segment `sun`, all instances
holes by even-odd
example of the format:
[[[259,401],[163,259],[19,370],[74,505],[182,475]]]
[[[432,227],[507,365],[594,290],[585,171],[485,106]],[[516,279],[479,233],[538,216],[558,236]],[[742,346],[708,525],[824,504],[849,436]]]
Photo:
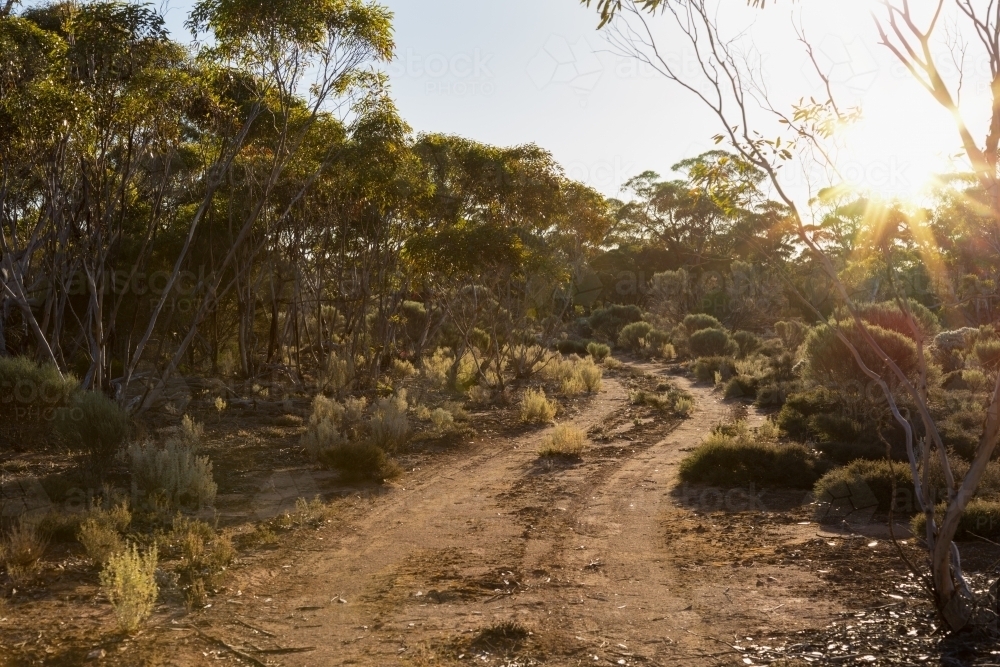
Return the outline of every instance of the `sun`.
[[[892,108],[876,107],[865,111],[864,117],[856,123],[844,129],[839,139],[843,149],[839,152],[837,162],[840,177],[851,189],[884,199],[900,200],[917,203],[925,199],[941,175],[963,169],[961,162],[955,158],[956,151],[954,126],[936,110],[913,107],[901,114],[899,107]]]

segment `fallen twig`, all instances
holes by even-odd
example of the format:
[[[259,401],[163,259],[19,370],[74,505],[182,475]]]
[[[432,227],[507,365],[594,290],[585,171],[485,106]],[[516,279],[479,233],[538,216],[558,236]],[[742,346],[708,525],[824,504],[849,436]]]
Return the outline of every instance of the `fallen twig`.
[[[267,663],[261,661],[220,639],[209,635],[193,625],[186,626],[194,631],[205,640],[220,646],[224,648],[240,658],[258,667],[268,667]]]

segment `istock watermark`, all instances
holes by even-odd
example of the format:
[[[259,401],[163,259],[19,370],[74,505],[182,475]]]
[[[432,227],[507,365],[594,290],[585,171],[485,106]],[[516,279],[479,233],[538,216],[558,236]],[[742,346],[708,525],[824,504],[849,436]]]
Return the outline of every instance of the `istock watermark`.
[[[387,69],[390,76],[396,79],[405,78],[424,81],[424,92],[429,95],[464,96],[482,95],[491,96],[496,93],[495,75],[492,68],[493,54],[479,49],[449,53],[423,53],[411,48],[396,58]]]
[[[678,498],[682,506],[691,510],[703,512],[767,512],[768,508],[764,500],[767,491],[763,489],[758,489],[752,484],[745,488],[728,488],[693,486],[686,483],[678,489]]]

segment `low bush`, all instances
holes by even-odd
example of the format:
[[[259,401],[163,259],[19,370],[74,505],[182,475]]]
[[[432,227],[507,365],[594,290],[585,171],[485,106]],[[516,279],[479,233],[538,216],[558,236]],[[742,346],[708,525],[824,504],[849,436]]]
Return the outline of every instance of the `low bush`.
[[[763,342],[759,337],[752,333],[747,331],[737,331],[731,336],[739,349],[739,356],[742,358],[748,357],[754,354],[763,347]]]
[[[170,438],[162,448],[151,442],[133,443],[128,451],[134,490],[150,496],[162,497],[171,507],[185,507],[200,508],[213,505],[217,492],[217,486],[213,479],[212,464],[207,456],[197,456],[192,447],[180,438]]]
[[[111,526],[94,518],[88,518],[80,526],[78,534],[78,540],[85,550],[92,563],[97,566],[105,566],[112,556],[122,551],[125,547],[125,542],[119,533]]]
[[[369,423],[372,442],[377,446],[387,451],[397,451],[405,445],[410,434],[409,422],[407,416],[408,404],[405,390],[393,396],[380,399],[375,403]]]
[[[780,321],[775,323],[774,327],[777,334],[781,340],[784,347],[787,351],[792,352],[796,351],[804,341],[809,329],[806,325],[798,321],[793,320],[791,321]]]
[[[831,470],[816,482],[813,492],[818,504],[818,511],[822,514],[827,514],[831,505],[840,502],[850,502],[854,509],[876,508],[883,512],[889,511],[893,501],[893,484],[895,483],[897,495],[897,513],[913,512],[913,503],[908,500],[901,501],[912,497],[913,487],[909,466],[898,462],[891,464],[885,460],[856,460],[845,466]]]
[[[158,593],[155,577],[158,560],[158,555],[155,545],[141,556],[135,544],[131,544],[121,552],[111,556],[100,577],[101,587],[114,609],[119,629],[124,633],[132,634],[137,631],[152,612]]]
[[[1000,366],[1000,339],[995,339],[981,340],[975,344],[974,352],[979,362],[984,368],[996,371]],[[969,378],[965,378],[967,382]]]
[[[671,342],[671,334],[655,328],[647,333],[642,342],[642,346],[639,351],[648,356],[662,356],[663,348]]]
[[[635,405],[646,405],[666,413],[673,413],[682,417],[687,417],[693,412],[694,402],[691,396],[685,392],[674,387],[671,387],[661,393],[650,392],[643,390],[631,391],[629,395],[631,403]]]
[[[645,338],[653,329],[652,325],[647,322],[640,321],[629,324],[622,328],[617,339],[617,343],[620,348],[633,352],[639,351],[643,343]]]
[[[27,424],[42,424],[51,420],[58,413],[58,409],[68,405],[78,386],[78,382],[73,375],[60,376],[58,369],[52,365],[39,365],[25,357],[8,357],[0,356],[0,404],[5,405],[4,420],[14,423]]]
[[[344,479],[348,481],[382,481],[396,478],[402,473],[402,469],[392,460],[384,450],[370,442],[345,442],[329,448],[321,452],[319,458],[321,463],[328,467],[339,471]]]
[[[911,339],[915,339],[909,316],[903,311],[895,301],[887,301],[874,303],[860,303],[856,305],[859,314],[864,321],[870,324],[899,333]],[[940,330],[940,324],[937,317],[925,306],[910,298],[907,304],[907,308],[914,319],[918,330],[927,341],[931,340]],[[838,319],[845,320],[850,318],[848,311],[842,308],[838,312]]]
[[[18,584],[28,579],[38,571],[39,563],[48,545],[47,539],[37,525],[22,519],[10,529],[0,544],[0,561],[2,561],[11,580]]]
[[[562,354],[566,355],[575,354],[582,357],[589,355],[589,345],[588,341],[582,340],[569,339],[559,341],[556,345],[556,349]]]
[[[724,395],[725,399],[744,398],[756,399],[758,389],[761,381],[755,377],[747,375],[738,375],[733,377],[725,384]]]
[[[720,374],[722,380],[726,381],[736,373],[735,360],[730,357],[718,356],[700,358],[696,360],[692,368],[693,372],[698,380],[705,382],[714,382],[716,373]]]
[[[688,347],[693,355],[697,357],[731,357],[739,354],[740,348],[728,333],[720,329],[703,329],[692,334],[688,341]]]
[[[587,352],[593,359],[599,363],[604,361],[611,353],[611,348],[607,345],[595,342],[592,342],[587,345]]]
[[[674,403],[674,412],[679,416],[683,418],[689,417],[694,412],[694,403],[693,399],[685,397],[678,397]]]
[[[773,426],[756,433],[739,426],[734,432],[716,431],[681,462],[679,470],[680,479],[685,482],[706,484],[723,487],[733,487],[750,485],[783,487],[804,489],[811,488],[819,476],[818,463],[812,454],[802,444],[778,444]]]
[[[546,397],[544,390],[540,390],[528,389],[524,394],[521,403],[520,414],[522,422],[533,423],[547,423],[553,420],[557,411],[557,405]]]
[[[636,305],[613,305],[605,308],[594,310],[588,321],[591,328],[595,333],[610,341],[616,341],[622,328],[628,324],[640,321],[642,317],[642,311]]]
[[[693,334],[699,331],[710,329],[723,329],[723,326],[719,320],[712,316],[707,314],[688,314],[683,321],[683,325],[688,334]]]
[[[588,393],[595,393],[599,391],[601,387],[603,374],[602,369],[598,366],[590,359],[586,359],[579,363],[576,370]]]
[[[180,562],[176,569],[179,584],[184,593],[186,606],[189,610],[204,606],[207,596],[207,590],[217,586],[219,576],[235,559],[236,553],[233,543],[233,533],[229,531],[217,532],[209,525],[203,521],[178,515],[174,520],[169,538],[171,546],[180,552]]]
[[[955,538],[958,541],[969,541],[984,538],[995,542],[1000,540],[1000,502],[978,499],[974,499],[968,505],[962,515]],[[911,520],[911,530],[914,535],[921,537],[926,536],[926,516],[920,512]],[[944,507],[940,506],[936,512],[939,525],[944,515]]]
[[[58,441],[71,450],[84,452],[87,458],[88,472],[102,480],[113,459],[119,452],[129,436],[131,428],[129,415],[112,400],[99,392],[85,391],[74,394],[69,405],[69,410],[61,412],[58,418],[53,421],[54,434]]]
[[[576,458],[580,456],[584,450],[586,438],[585,434],[581,429],[568,425],[557,425],[552,432],[544,441],[539,453],[541,457],[553,457]]]

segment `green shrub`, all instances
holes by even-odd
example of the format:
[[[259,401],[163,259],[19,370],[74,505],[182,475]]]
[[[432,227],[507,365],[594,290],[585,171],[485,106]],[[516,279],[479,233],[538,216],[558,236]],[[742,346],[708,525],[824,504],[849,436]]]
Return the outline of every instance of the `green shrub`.
[[[810,331],[806,338],[804,354],[805,366],[804,377],[824,386],[845,386],[855,384],[866,385],[871,381],[861,370],[847,346],[839,339],[834,327],[822,325]],[[870,324],[867,329],[872,337],[886,353],[908,377],[915,378],[919,367],[916,347],[913,341],[900,333]],[[855,347],[868,368],[885,378],[892,384],[896,383],[894,374],[865,341],[862,333],[854,322],[844,322],[841,327],[846,337]]]
[[[700,358],[696,360],[692,368],[697,379],[704,382],[709,382],[714,381],[715,374],[719,373],[725,382],[736,373],[735,360],[730,357],[718,356]]]
[[[120,534],[111,526],[95,518],[88,518],[80,526],[78,534],[78,540],[85,550],[93,565],[102,566],[108,563],[112,556],[124,550],[125,543]]]
[[[739,347],[725,330],[719,329],[702,329],[692,334],[689,339],[688,345],[692,354],[699,357],[734,356],[739,352]]]
[[[68,410],[62,412],[53,423],[54,433],[57,439],[65,446],[76,451],[83,451],[86,455],[90,472],[102,479],[114,457],[119,453],[129,436],[131,428],[129,415],[113,401],[99,392],[77,392],[71,399]]]
[[[885,512],[890,509],[893,498],[893,486],[894,480],[897,491],[897,513],[914,512],[913,503],[909,500],[913,493],[913,481],[908,464],[896,462],[891,465],[887,460],[856,460],[845,466],[831,470],[816,482],[813,492],[819,506],[818,511],[826,514],[830,505],[846,500],[854,503],[854,509],[864,509],[877,506],[877,510]]]
[[[611,354],[611,348],[607,345],[595,342],[592,342],[587,345],[587,353],[597,362],[602,362]]]
[[[152,547],[145,555],[140,555],[135,544],[130,544],[126,549],[110,558],[100,577],[101,587],[114,609],[119,629],[123,632],[133,634],[151,614],[158,594],[158,589],[155,579],[158,557],[156,546]]]
[[[212,464],[207,456],[198,456],[194,454],[195,449],[181,438],[170,438],[162,448],[151,442],[133,443],[128,450],[134,489],[151,497],[156,496],[163,498],[173,507],[205,507],[214,503],[218,487],[213,479]]]
[[[875,303],[858,303],[856,307],[861,318],[866,322],[884,329],[896,332],[914,340],[914,335],[909,318],[894,300]],[[909,299],[907,306],[924,338],[929,341],[940,331],[940,324],[937,317],[925,306],[913,300]],[[840,308],[837,314],[838,319],[847,321],[851,317],[846,308]]]
[[[54,365],[39,365],[25,357],[0,357],[0,405],[4,406],[4,421],[23,424],[40,424],[51,420],[59,414],[59,408],[67,406],[79,383],[73,375],[61,376]]]
[[[974,499],[969,504],[963,512],[955,538],[959,541],[969,541],[984,538],[995,542],[1000,540],[1000,502]],[[911,529],[915,536],[926,536],[926,516],[921,513],[913,517],[911,524]],[[940,506],[936,512],[939,525],[944,515],[944,506]]]
[[[555,416],[557,409],[557,405],[546,397],[544,390],[536,390],[528,389],[524,394],[522,399],[520,412],[521,420],[528,423],[544,423],[551,422]]]
[[[732,336],[733,341],[738,345],[740,357],[748,357],[754,354],[763,347],[763,342],[759,337],[752,333],[747,331],[736,331]]]
[[[589,319],[589,324],[593,331],[609,341],[617,341],[620,330],[627,324],[640,321],[642,317],[642,311],[636,305],[613,305],[608,307],[594,310]]]
[[[653,329],[652,325],[647,322],[634,322],[623,327],[620,332],[617,341],[619,347],[633,352],[638,351],[641,345],[641,342]]]
[[[561,354],[568,355],[575,354],[582,357],[589,355],[589,341],[572,339],[558,341],[556,348]]]
[[[727,487],[753,485],[795,488],[811,488],[819,476],[817,462],[805,446],[797,444],[779,444],[771,434],[764,435],[743,430],[734,435],[721,432],[714,433],[682,461],[679,468],[680,479],[685,482]]]
[[[722,329],[723,327],[720,321],[711,315],[700,313],[702,314],[690,314],[685,317],[683,321],[683,325],[688,334],[693,334],[699,331],[707,329]]]
[[[353,481],[369,480],[380,481],[397,478],[403,471],[388,455],[384,450],[370,442],[344,442],[321,451],[319,457],[320,462],[326,466],[339,471],[346,480]]]
[[[758,389],[761,381],[757,377],[742,375],[738,375],[731,378],[726,384],[724,392],[725,399],[742,398],[756,398]]]
[[[1000,339],[990,339],[977,342],[974,349],[976,356],[983,367],[992,370],[996,370],[1000,365]]]
[[[578,458],[584,450],[586,438],[585,434],[581,429],[568,425],[562,424],[556,426],[550,435],[546,437],[539,451],[539,456],[546,457]]]
[[[372,440],[375,445],[387,451],[396,451],[406,444],[410,433],[409,422],[407,416],[408,405],[406,391],[402,390],[393,396],[380,399],[374,404],[368,426],[370,431]]]
[[[792,352],[796,351],[804,341],[809,328],[799,321],[791,320],[793,321],[780,321],[776,323],[774,327],[786,350]]]
[[[654,328],[648,332],[644,338],[644,350],[654,356],[660,354],[664,347],[670,343],[671,337],[669,333]]]

